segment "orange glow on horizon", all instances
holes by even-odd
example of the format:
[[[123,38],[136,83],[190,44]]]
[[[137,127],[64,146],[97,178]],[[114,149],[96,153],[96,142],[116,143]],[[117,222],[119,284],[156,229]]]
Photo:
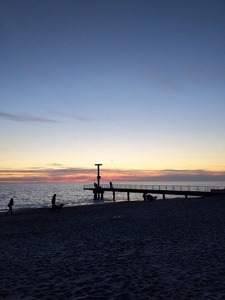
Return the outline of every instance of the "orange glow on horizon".
[[[136,170],[132,169],[128,170],[123,169],[111,170],[100,168],[101,182],[140,181],[186,181],[205,180],[203,181],[212,180],[218,180],[225,181],[225,171],[197,170]],[[59,182],[97,182],[97,169],[82,169],[70,168],[66,169],[44,169],[12,170],[0,170],[0,183],[33,183],[44,182],[48,183]]]

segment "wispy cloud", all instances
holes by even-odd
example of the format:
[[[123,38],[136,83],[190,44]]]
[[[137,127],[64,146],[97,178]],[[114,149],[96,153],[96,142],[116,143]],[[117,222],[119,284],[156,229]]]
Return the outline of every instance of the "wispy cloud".
[[[110,117],[105,116],[100,118],[96,118],[88,117],[74,113],[69,113],[56,111],[51,109],[47,109],[48,112],[65,118],[68,119],[68,118],[71,119],[83,122],[93,122],[105,121],[113,121],[115,120]]]
[[[90,121],[96,121],[97,119],[92,118],[88,118],[77,114],[75,113],[69,113],[61,112],[53,110],[48,109],[47,111],[54,114],[62,116],[67,118],[74,119],[78,121],[85,121],[83,122],[87,121],[85,122]]]
[[[47,165],[51,166],[49,167],[63,167],[63,165],[58,163],[52,163]]]
[[[102,182],[113,181],[146,181],[148,182],[161,181],[225,181],[225,171],[215,172],[217,171],[197,170],[141,170],[103,169],[101,170]],[[58,164],[55,164],[48,168],[32,168],[24,170],[0,170],[0,182],[96,182],[96,169],[68,168],[63,167]]]
[[[11,169],[7,170],[0,170],[0,182],[69,182],[90,181],[94,181],[96,174],[96,170],[94,169],[67,168],[62,168],[64,167],[59,168],[60,165],[54,164],[56,168],[39,168],[41,167],[35,168],[33,167],[28,169],[22,170]]]
[[[18,122],[33,122],[50,123],[58,123],[58,121],[46,118],[44,118],[33,116],[29,114],[12,114],[0,111],[0,119],[3,119]]]

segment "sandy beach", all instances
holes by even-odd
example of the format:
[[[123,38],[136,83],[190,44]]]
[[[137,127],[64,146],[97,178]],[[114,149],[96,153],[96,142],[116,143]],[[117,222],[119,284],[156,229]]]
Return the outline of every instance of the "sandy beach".
[[[13,216],[0,213],[0,299],[199,299],[225,299],[225,197],[213,197],[204,199],[198,198],[161,200],[153,202],[135,201],[72,207],[65,207],[60,211],[53,212],[48,209],[38,209],[23,211],[15,211]]]

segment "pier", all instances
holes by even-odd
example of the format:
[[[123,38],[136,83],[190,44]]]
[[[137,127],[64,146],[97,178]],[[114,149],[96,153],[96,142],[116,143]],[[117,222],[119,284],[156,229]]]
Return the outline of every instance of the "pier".
[[[116,199],[116,192],[127,193],[127,200],[130,201],[130,193],[138,193],[142,194],[143,198],[146,199],[145,195],[153,194],[162,195],[164,200],[166,199],[166,195],[170,195],[185,196],[186,199],[189,196],[194,196],[201,197],[208,196],[225,195],[225,186],[204,186],[182,185],[183,186],[177,185],[137,185],[117,184],[113,184],[110,181],[109,184],[100,184],[100,178],[101,180],[100,171],[100,167],[103,164],[95,164],[97,167],[97,183],[84,185],[83,189],[92,191],[94,195],[94,200],[100,200],[98,199],[104,200],[104,192],[113,192],[113,201],[117,200]]]
[[[104,192],[112,192],[113,196],[113,201],[117,200],[116,199],[116,193],[120,192],[127,193],[127,199],[129,202],[131,193],[150,194],[158,194],[162,195],[163,199],[166,199],[166,195],[170,195],[185,196],[186,198],[189,196],[197,196],[199,197],[208,196],[225,195],[225,190],[224,186],[199,186],[181,185],[183,186],[177,185],[136,185],[118,184],[114,184],[110,183],[108,184],[103,184],[99,185],[93,184],[88,184],[84,185],[83,189],[92,191],[94,195],[94,200],[100,199],[104,200]]]

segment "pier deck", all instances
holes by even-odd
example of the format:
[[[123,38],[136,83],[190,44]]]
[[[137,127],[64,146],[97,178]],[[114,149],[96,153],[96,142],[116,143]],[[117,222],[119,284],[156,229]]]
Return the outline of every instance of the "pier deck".
[[[123,192],[127,193],[127,200],[130,201],[130,193],[153,194],[161,194],[165,200],[165,195],[179,195],[187,197],[190,196],[206,196],[225,195],[225,190],[224,186],[192,186],[188,185],[184,186],[172,185],[134,185],[114,184],[111,186],[108,184],[103,184],[99,187],[97,187],[92,184],[85,184],[83,190],[89,190],[93,191],[94,199],[104,199],[104,192],[113,192],[113,201],[115,201],[115,196],[116,192]]]

